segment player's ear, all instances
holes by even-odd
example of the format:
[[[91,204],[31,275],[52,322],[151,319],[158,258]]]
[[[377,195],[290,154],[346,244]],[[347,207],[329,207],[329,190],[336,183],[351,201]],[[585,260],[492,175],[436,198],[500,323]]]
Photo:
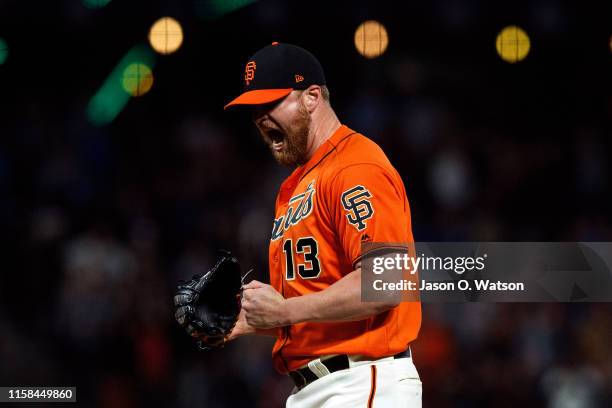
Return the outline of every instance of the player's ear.
[[[320,86],[316,85],[311,85],[310,87],[303,91],[302,96],[304,105],[310,114],[312,113],[320,102],[321,102],[322,98],[321,90]]]

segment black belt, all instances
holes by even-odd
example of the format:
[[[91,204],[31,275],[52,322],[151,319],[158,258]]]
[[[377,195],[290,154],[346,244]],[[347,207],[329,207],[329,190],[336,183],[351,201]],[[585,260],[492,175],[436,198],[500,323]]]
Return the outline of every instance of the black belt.
[[[319,378],[307,367],[302,368],[288,373],[298,389],[301,389]],[[350,367],[349,356],[344,354],[345,355],[338,355],[322,361],[321,364],[326,367],[330,374],[334,372],[346,369]],[[393,356],[395,359],[404,358],[410,358],[411,354],[410,347],[408,349]]]

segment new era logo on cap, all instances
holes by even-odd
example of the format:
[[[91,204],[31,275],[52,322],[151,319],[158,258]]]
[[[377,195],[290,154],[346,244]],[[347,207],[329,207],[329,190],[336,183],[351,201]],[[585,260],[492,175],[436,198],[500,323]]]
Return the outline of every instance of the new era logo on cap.
[[[236,105],[245,105],[264,104],[276,101],[286,96],[293,90],[306,89],[313,84],[320,85],[325,85],[325,76],[320,63],[311,53],[300,47],[289,44],[275,42],[257,51],[248,61],[244,70],[243,93],[224,107],[226,108]]]

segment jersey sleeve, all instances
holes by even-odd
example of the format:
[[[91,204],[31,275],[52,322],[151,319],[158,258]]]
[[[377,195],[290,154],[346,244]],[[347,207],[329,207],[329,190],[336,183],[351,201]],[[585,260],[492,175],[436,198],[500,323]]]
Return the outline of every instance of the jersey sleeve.
[[[375,164],[355,164],[339,170],[330,182],[328,202],[330,206],[330,214],[339,243],[342,248],[347,259],[353,267],[359,262],[362,256],[362,243],[404,243],[413,242],[411,227],[410,209],[403,184],[398,174],[394,171]]]

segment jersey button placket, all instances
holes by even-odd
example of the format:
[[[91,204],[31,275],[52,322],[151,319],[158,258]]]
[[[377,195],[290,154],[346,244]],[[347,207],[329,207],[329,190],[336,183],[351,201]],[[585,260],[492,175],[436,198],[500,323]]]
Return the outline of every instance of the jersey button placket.
[[[277,263],[280,261],[278,260],[284,256],[283,251],[283,245],[285,240],[285,236],[283,233],[283,236],[279,239],[280,245],[279,244],[278,249],[276,252],[274,256],[274,262]]]

